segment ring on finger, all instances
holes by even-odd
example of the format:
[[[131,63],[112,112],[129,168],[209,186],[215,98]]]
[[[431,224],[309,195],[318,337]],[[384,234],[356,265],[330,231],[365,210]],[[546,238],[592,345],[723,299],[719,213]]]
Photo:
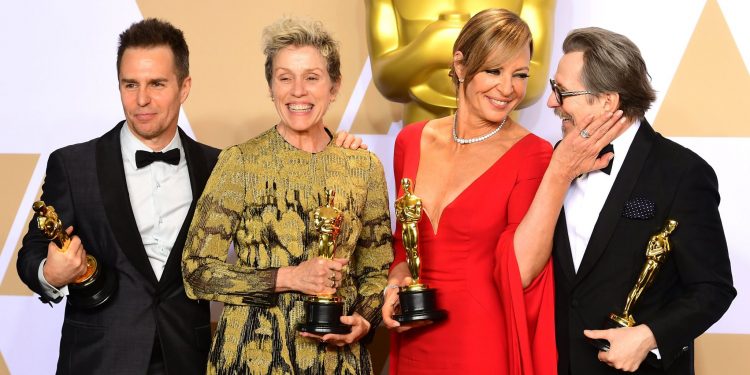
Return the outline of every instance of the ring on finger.
[[[335,288],[336,282],[335,280],[331,279],[331,288]]]
[[[584,129],[579,133],[582,138],[587,139],[590,137],[590,133],[585,129]]]

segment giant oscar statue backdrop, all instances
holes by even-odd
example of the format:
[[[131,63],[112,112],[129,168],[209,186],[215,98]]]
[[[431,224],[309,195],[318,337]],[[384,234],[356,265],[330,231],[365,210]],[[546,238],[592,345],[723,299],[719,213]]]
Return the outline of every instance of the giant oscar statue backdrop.
[[[504,8],[519,14],[531,27],[534,43],[534,51],[531,62],[529,82],[525,99],[518,108],[524,108],[538,100],[544,92],[550,60],[555,0],[472,0],[468,1],[454,0],[438,0],[427,2],[408,0],[366,0],[367,22],[367,36],[373,73],[373,81],[383,96],[392,101],[404,103],[403,123],[407,124],[426,119],[443,117],[453,113],[457,106],[454,86],[448,74],[453,60],[453,44],[466,21],[479,11],[489,8]]]

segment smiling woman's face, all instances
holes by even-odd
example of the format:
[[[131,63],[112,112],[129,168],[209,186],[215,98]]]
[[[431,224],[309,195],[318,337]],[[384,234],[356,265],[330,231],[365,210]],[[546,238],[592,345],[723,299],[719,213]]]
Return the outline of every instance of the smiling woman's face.
[[[323,128],[323,118],[330,104],[334,101],[341,82],[332,82],[327,70],[327,61],[315,47],[309,46],[290,46],[284,48],[277,53],[273,60],[273,67],[271,83],[271,95],[280,118],[280,126],[297,133],[306,133],[319,128]]]
[[[500,64],[493,64],[492,60],[501,60],[502,53],[498,51],[490,55],[486,64],[487,68],[477,73],[468,83],[465,90],[459,90],[459,103],[463,103],[468,113],[467,121],[486,124],[494,127],[506,118],[515,107],[524,99],[527,87],[527,80],[530,68],[530,48],[523,48],[515,56]],[[463,75],[463,69],[459,64],[456,68],[459,75]]]

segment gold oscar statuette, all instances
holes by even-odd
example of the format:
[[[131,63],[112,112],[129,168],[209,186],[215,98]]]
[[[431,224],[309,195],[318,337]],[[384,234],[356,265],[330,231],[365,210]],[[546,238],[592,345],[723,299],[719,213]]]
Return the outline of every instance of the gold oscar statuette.
[[[668,219],[662,229],[651,237],[647,245],[646,252],[646,262],[643,266],[636,282],[626,298],[625,306],[622,313],[611,313],[607,322],[607,328],[615,328],[632,327],[637,324],[632,314],[633,308],[644,291],[652,285],[658,271],[663,265],[672,249],[669,239],[669,235],[674,231],[678,224],[676,220]],[[605,340],[600,339],[598,340],[591,340],[593,345],[603,351],[609,351],[609,343]]]
[[[309,296],[304,303],[306,315],[305,322],[297,325],[298,331],[323,335],[328,333],[345,334],[351,332],[351,327],[340,322],[340,318],[343,314],[343,303],[340,295],[322,294],[314,296]],[[336,250],[336,242],[341,229],[343,218],[342,212],[334,206],[335,191],[326,189],[326,204],[316,209],[313,216],[313,221],[318,237],[318,255],[330,259],[334,258]]]
[[[394,319],[402,323],[426,320],[437,321],[445,318],[447,312],[436,308],[435,290],[422,283],[420,276],[420,262],[418,225],[422,212],[422,203],[420,198],[413,193],[411,179],[403,178],[400,183],[404,194],[395,201],[395,211],[397,219],[401,225],[402,243],[406,252],[408,269],[412,280],[410,284],[400,289],[399,296],[400,313],[394,316]]]
[[[116,287],[116,280],[111,272],[104,270],[92,255],[87,254],[86,261],[86,271],[72,283],[68,285],[70,293],[67,300],[70,305],[81,308],[94,308],[106,302],[112,295]],[[69,249],[70,239],[54,207],[46,205],[44,201],[35,201],[32,207],[37,216],[36,221],[38,227],[45,236],[57,245],[61,252],[65,252]]]

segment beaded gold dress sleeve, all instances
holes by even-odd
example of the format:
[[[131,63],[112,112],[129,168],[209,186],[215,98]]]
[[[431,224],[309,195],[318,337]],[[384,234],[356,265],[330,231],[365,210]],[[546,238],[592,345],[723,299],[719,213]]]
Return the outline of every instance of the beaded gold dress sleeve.
[[[284,374],[291,373],[328,374],[368,374],[373,372],[368,350],[362,344],[356,343],[338,348],[299,336],[294,327],[304,319],[303,301],[306,295],[296,292],[274,293],[277,268],[298,264],[317,255],[317,237],[312,218],[314,209],[325,204],[325,188],[337,190],[335,206],[342,211],[344,217],[335,256],[351,259],[338,294],[343,297],[345,314],[359,313],[370,322],[373,330],[379,324],[382,295],[392,257],[391,234],[387,192],[382,165],[373,153],[362,150],[351,150],[330,146],[318,153],[303,152],[288,144],[273,127],[256,138],[223,151],[197,206],[183,255],[183,270],[186,292],[192,298],[220,301],[225,304],[212,345],[207,372],[213,374]],[[238,259],[235,264],[227,263],[228,250],[233,243]]]

